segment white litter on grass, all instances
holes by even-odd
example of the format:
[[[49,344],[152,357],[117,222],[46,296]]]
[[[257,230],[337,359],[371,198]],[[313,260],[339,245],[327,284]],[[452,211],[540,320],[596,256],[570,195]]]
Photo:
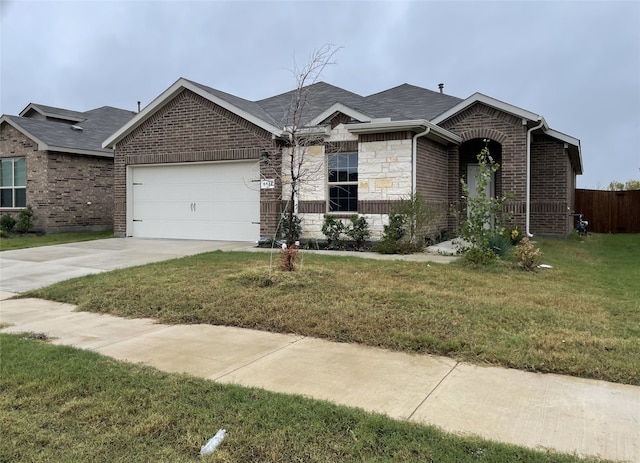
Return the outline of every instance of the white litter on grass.
[[[549,269],[554,268],[550,265],[546,264],[541,264],[537,267],[540,268],[545,269]]]
[[[217,447],[221,444],[226,434],[226,429],[219,429],[217,433],[201,448],[200,455],[204,455],[209,454],[215,451]]]

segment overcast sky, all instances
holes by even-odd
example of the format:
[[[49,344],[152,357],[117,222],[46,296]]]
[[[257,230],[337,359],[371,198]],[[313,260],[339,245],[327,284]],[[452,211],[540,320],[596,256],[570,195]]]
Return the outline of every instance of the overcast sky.
[[[640,2],[472,1],[319,2],[125,1],[54,1],[0,0],[1,35],[0,114],[17,114],[31,102],[83,111],[106,105],[135,110],[139,99],[144,107],[181,76],[252,101],[291,90],[296,84],[290,70],[295,60],[304,65],[313,50],[327,43],[342,47],[336,58],[337,64],[326,69],[321,80],[364,96],[406,83],[437,90],[440,82],[445,84],[445,93],[464,99],[477,91],[543,116],[551,127],[581,140],[584,174],[578,177],[579,188],[604,188],[613,180],[640,179]]]

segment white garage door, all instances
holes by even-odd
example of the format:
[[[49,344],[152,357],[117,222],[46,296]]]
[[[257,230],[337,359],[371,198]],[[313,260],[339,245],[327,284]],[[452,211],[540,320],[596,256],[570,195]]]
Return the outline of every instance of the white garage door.
[[[222,162],[202,164],[188,164],[153,166],[134,166],[130,168],[129,187],[128,235],[136,237],[242,241],[256,241],[259,237],[259,220],[260,212],[258,163],[253,162]]]

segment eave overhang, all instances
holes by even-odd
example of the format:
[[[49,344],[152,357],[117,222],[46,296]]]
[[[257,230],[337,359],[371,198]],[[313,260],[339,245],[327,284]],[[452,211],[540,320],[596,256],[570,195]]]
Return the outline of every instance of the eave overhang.
[[[383,133],[403,131],[411,131],[417,133],[421,133],[430,128],[430,132],[425,136],[435,141],[445,144],[459,144],[463,142],[461,137],[426,120],[407,120],[403,121],[382,121],[378,122],[374,121],[367,123],[345,124],[345,128],[350,132],[356,134],[379,133]]]

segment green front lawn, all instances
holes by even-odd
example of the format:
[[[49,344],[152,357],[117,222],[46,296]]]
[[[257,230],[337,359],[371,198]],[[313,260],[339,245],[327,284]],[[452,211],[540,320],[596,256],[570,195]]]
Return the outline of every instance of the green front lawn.
[[[15,234],[9,236],[0,238],[0,251],[10,250],[52,245],[86,241],[109,238],[113,238],[113,230],[90,232],[79,232],[59,233],[45,234],[41,235],[37,234],[29,234],[25,235]]]
[[[542,261],[554,267],[533,274],[501,265],[479,270],[456,264],[446,265],[305,254],[300,269],[292,274],[269,269],[269,253],[217,252],[75,279],[22,295],[73,303],[85,311],[103,312],[128,317],[152,317],[166,323],[210,323],[297,334],[413,352],[445,355],[460,360],[542,372],[551,372],[640,385],[640,235],[592,235],[584,240],[538,240],[544,254]]]
[[[163,373],[151,368],[122,363],[87,351],[50,345],[24,336],[0,334],[1,353],[0,374],[0,461],[5,462],[275,462],[346,462],[359,461],[382,462],[422,462],[457,463],[483,461],[496,463],[531,462],[567,463],[585,461],[574,456],[543,452],[471,438],[462,438],[443,433],[431,427],[396,421],[383,416],[305,398],[228,385],[181,375]],[[199,457],[200,448],[220,428],[227,429],[227,436],[218,449],[204,459]]]

